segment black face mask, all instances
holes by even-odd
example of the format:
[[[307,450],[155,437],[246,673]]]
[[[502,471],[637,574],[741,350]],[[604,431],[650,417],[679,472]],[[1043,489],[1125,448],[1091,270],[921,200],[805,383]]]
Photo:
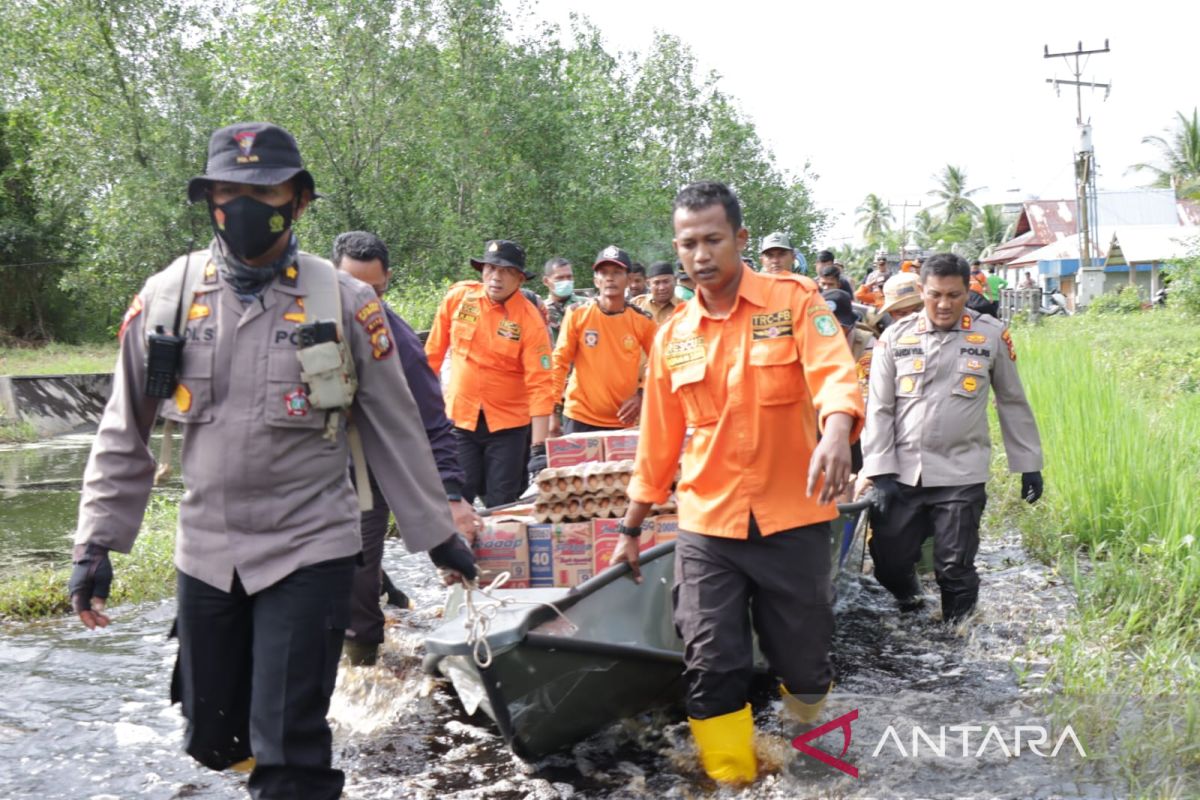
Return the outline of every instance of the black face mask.
[[[255,259],[266,253],[291,226],[294,201],[275,207],[244,195],[218,206],[210,202],[210,218],[214,231],[239,259]]]

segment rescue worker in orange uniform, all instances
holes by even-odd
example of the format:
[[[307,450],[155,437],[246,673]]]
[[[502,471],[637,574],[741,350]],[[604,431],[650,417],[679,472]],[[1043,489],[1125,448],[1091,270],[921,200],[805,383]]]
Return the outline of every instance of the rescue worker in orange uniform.
[[[526,448],[531,435],[532,446],[528,469],[535,472],[545,467],[545,441],[554,402],[550,338],[542,313],[518,290],[533,274],[526,269],[524,249],[510,240],[489,240],[482,258],[470,260],[473,267],[481,272],[483,280],[456,282],[442,301],[424,348],[433,371],[439,374],[448,350],[452,353],[451,376],[445,391],[447,413],[455,427],[460,463],[466,475],[462,493],[468,504],[481,495],[488,508],[515,501],[527,484]]]
[[[865,279],[862,285],[855,291],[855,299],[861,303],[879,309],[884,302],[883,291],[883,285],[889,277],[887,257],[881,254],[876,257],[875,268]]]
[[[599,294],[596,300],[571,309],[567,314],[553,356],[555,397],[560,397],[566,385],[563,431],[567,434],[624,428],[637,423],[643,394],[639,386],[643,353],[648,354],[658,327],[648,312],[627,302],[625,297],[631,262],[629,255],[617,246],[610,246],[599,253],[593,265],[594,281]],[[552,419],[552,434],[557,426]]]
[[[781,677],[785,709],[806,723],[816,720],[834,676],[829,651],[833,629],[830,522],[838,515],[834,502],[850,477],[850,444],[862,428],[864,409],[845,335],[812,281],[806,277],[761,275],[743,266],[738,258],[748,239],[737,198],[724,184],[704,182],[685,186],[674,202],[674,246],[687,273],[695,280],[699,294],[659,329],[649,360],[635,469],[628,491],[630,501],[612,563],[629,562],[638,581],[639,528],[653,504],[667,501],[678,466],[679,533],[675,553],[674,622],[684,638],[688,718],[705,773],[719,782],[748,782],[757,778],[752,719],[747,697],[752,671],[751,622],[773,673]],[[779,477],[793,474],[798,467],[808,469],[806,494]]]

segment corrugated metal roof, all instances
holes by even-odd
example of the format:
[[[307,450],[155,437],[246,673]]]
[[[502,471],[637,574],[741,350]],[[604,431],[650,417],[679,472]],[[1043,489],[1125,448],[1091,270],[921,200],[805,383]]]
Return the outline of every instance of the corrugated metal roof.
[[[1114,233],[1105,266],[1124,266],[1130,264],[1146,264],[1184,257],[1189,251],[1192,243],[1200,233],[1200,229],[1175,225],[1143,225],[1122,227]]]

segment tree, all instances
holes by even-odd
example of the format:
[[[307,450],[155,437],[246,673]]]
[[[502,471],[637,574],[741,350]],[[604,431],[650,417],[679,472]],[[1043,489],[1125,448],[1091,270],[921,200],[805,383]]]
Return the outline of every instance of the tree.
[[[966,189],[967,179],[965,169],[952,165],[946,165],[940,174],[933,176],[939,187],[929,191],[929,195],[939,199],[931,208],[941,208],[943,212],[943,220],[948,222],[964,212],[974,217],[979,213],[978,207],[969,198],[984,187]]]
[[[997,205],[987,205],[982,208],[971,237],[976,251],[981,255],[988,253],[998,245],[1005,240],[1008,226],[1003,217],[1001,207]]]
[[[1156,176],[1150,186],[1174,189],[1178,197],[1200,199],[1200,117],[1195,107],[1190,119],[1181,112],[1177,112],[1177,127],[1172,131],[1168,129],[1164,131],[1169,138],[1162,136],[1148,136],[1143,138],[1143,144],[1152,144],[1159,150],[1164,166],[1147,163],[1136,164],[1130,169],[1151,172]]]
[[[870,192],[855,212],[859,214],[857,224],[862,227],[865,240],[871,246],[877,245],[885,233],[890,230],[891,224],[894,220],[894,215],[889,205],[875,194]]]

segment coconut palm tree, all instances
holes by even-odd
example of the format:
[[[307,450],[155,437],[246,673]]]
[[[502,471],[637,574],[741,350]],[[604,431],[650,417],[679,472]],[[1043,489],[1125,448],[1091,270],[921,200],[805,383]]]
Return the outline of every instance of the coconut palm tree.
[[[989,252],[997,245],[1005,240],[1008,226],[1003,218],[1001,207],[997,205],[985,205],[982,209],[971,237],[976,240],[980,250],[985,253]]]
[[[859,215],[856,223],[863,227],[864,237],[869,245],[875,245],[890,228],[894,219],[894,215],[889,205],[874,193],[869,193],[856,211]]]
[[[944,221],[950,221],[965,212],[975,218],[979,213],[979,208],[968,198],[985,187],[966,189],[967,181],[965,169],[952,165],[946,165],[941,174],[933,176],[939,187],[927,193],[939,199],[931,208],[943,208]]]
[[[1158,148],[1166,167],[1145,163],[1134,164],[1132,170],[1148,171],[1154,174],[1155,178],[1151,186],[1174,189],[1178,197],[1200,198],[1200,118],[1195,107],[1190,119],[1181,112],[1177,112],[1178,125],[1174,131],[1168,129],[1164,131],[1170,136],[1170,140],[1162,136],[1148,136],[1143,138],[1143,144],[1151,144]]]

